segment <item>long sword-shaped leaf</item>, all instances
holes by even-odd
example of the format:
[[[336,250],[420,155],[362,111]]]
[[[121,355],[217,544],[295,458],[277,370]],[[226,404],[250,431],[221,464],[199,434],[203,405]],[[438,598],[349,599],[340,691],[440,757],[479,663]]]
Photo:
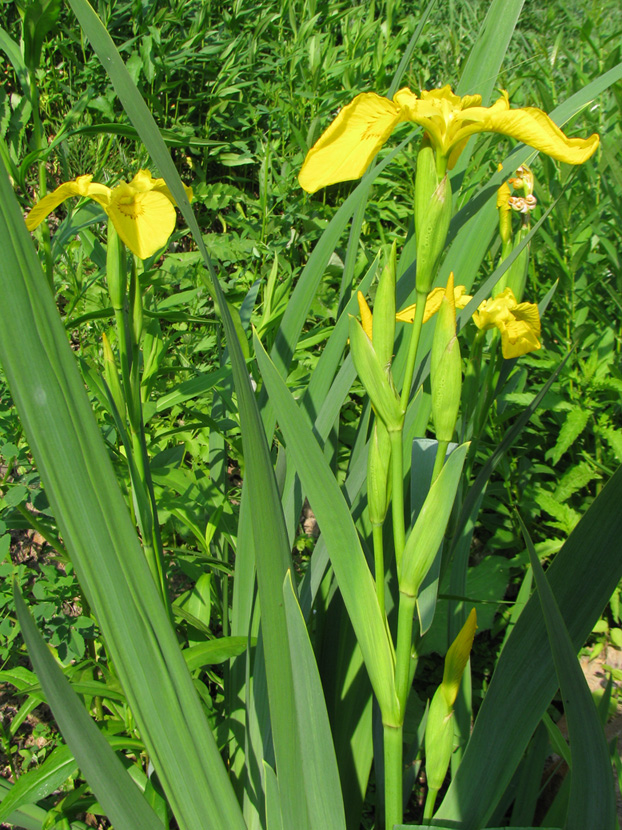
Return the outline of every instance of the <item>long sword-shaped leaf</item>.
[[[365,660],[366,667],[383,713],[389,716],[397,713],[397,702],[393,679],[393,656],[377,600],[372,578],[354,525],[347,504],[318,444],[306,416],[300,411],[276,368],[255,337],[255,352],[268,393],[278,415],[280,425],[286,440],[287,450],[293,460],[322,532],[344,601]]]
[[[303,750],[304,787],[308,800],[311,830],[345,830],[345,816],[336,757],[319,672],[305,622],[300,609],[289,571],[283,586],[283,594],[289,634],[290,651],[294,673],[294,686],[298,724]]]
[[[71,349],[6,175],[0,175],[0,302],[6,312],[0,331],[0,358],[39,470],[65,542],[86,595],[106,637],[107,645],[148,749],[181,828],[195,829],[209,813],[216,828],[242,827],[241,814],[173,630],[152,579],[85,392]]]
[[[526,528],[519,516],[523,536],[527,547],[544,617],[568,725],[571,756],[571,786],[565,830],[582,830],[589,826],[606,828],[614,826],[616,812],[615,797],[608,749],[597,710],[554,596],[545,575]]]
[[[295,725],[294,698],[281,588],[290,559],[287,536],[266,439],[235,327],[179,176],[153,118],[125,67],[121,58],[105,28],[86,0],[69,0],[72,8],[109,76],[126,112],[165,179],[193,235],[210,275],[206,282],[220,310],[231,360],[240,416],[245,462],[245,487],[248,493],[248,507],[252,514],[252,529],[259,584],[263,639],[269,696],[271,722],[280,792],[286,826],[304,829],[307,824],[306,800],[298,785],[302,777],[299,745]]]
[[[79,697],[74,691],[53,658],[27,609],[19,590],[14,585],[14,599],[19,620],[32,662],[46,694],[47,700],[55,715],[56,721],[76,760],[108,817],[119,830],[134,830],[138,827],[145,830],[163,830],[164,826],[144,797],[86,711]]]
[[[538,597],[532,595],[505,645],[478,716],[461,765],[436,815],[439,824],[456,822],[461,830],[476,830],[485,824],[512,777],[532,734],[543,715],[557,687],[557,679]],[[622,496],[622,466],[616,472],[573,531],[547,572],[547,578],[576,650],[582,645],[622,576],[622,560],[619,554],[619,542],[622,531],[622,516],[619,507]]]

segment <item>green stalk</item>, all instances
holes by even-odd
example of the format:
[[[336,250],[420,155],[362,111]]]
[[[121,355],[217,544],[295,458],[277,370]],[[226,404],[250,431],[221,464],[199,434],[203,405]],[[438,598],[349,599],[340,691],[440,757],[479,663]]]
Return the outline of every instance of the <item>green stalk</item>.
[[[410,340],[401,398],[402,409],[406,411],[408,405],[414,373],[425,308],[428,293],[421,292],[417,291],[417,299],[414,320]]]
[[[439,441],[438,443],[431,483],[433,484],[440,473],[444,464],[449,442],[447,441]]]
[[[389,432],[391,442],[392,476],[392,517],[395,555],[398,577],[401,570],[401,564],[405,543],[404,501],[403,486],[403,450],[402,446],[403,430]]]
[[[171,619],[172,614],[166,581],[162,543],[157,515],[157,506],[150,473],[149,458],[146,442],[140,392],[140,379],[138,351],[139,332],[134,331],[136,321],[129,318],[127,307],[127,276],[125,264],[125,251],[111,220],[108,225],[107,283],[116,326],[123,393],[129,425],[131,446],[126,447],[126,452],[131,453],[137,480],[131,476],[136,506],[140,519],[143,548],[149,567]],[[140,302],[140,293],[135,284],[137,278],[132,261],[133,303]]]
[[[394,825],[401,825],[403,820],[402,762],[403,728],[402,724],[398,725],[383,724],[384,770],[385,792],[385,824],[386,830],[391,830]]]
[[[385,580],[384,561],[383,538],[383,529],[382,525],[376,524],[372,524],[372,533],[374,553],[374,567],[375,573],[376,591],[378,602],[383,619],[385,615]]]
[[[412,645],[416,597],[399,591],[398,627],[396,653],[396,690],[401,712],[404,714],[411,683]]]
[[[438,792],[438,790],[432,789],[428,789],[424,810],[423,821],[426,822],[430,821],[433,817],[435,804]]]

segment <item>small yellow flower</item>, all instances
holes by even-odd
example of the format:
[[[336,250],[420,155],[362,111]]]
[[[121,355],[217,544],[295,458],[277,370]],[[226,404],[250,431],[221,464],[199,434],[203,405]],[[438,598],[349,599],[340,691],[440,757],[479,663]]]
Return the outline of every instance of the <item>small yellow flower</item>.
[[[482,302],[472,318],[478,327],[483,330],[495,327],[499,329],[501,336],[503,357],[507,359],[518,357],[527,353],[541,348],[540,337],[541,330],[539,312],[536,304],[524,302],[518,303],[511,289],[507,288],[494,298]]]
[[[503,90],[500,98],[490,107],[481,107],[481,95],[458,97],[448,85],[442,88],[423,92],[419,98],[407,88],[400,89],[391,100],[374,93],[362,93],[342,110],[308,153],[298,178],[302,189],[312,193],[330,184],[360,178],[398,124],[410,121],[423,127],[436,152],[451,170],[469,137],[479,132],[494,132],[510,136],[560,161],[573,164],[582,164],[596,151],[600,138],[595,134],[587,139],[568,138],[542,110],[531,107],[511,109],[507,92]]]
[[[426,302],[423,323],[427,322],[440,309],[446,289],[438,286],[429,293]],[[464,309],[472,298],[472,296],[466,294],[466,287],[460,285],[455,287],[454,292],[454,297],[455,307],[459,309]],[[399,321],[413,323],[415,315],[416,304],[409,306],[397,313],[396,318]]]
[[[133,253],[144,260],[166,245],[175,225],[174,199],[162,178],[154,179],[148,170],[139,170],[130,183],[122,181],[113,188],[92,181],[92,175],[84,175],[61,185],[38,202],[26,217],[26,226],[31,232],[65,200],[74,196],[88,197],[97,202],[108,215],[121,239]],[[192,200],[192,189],[184,186],[189,199]]]

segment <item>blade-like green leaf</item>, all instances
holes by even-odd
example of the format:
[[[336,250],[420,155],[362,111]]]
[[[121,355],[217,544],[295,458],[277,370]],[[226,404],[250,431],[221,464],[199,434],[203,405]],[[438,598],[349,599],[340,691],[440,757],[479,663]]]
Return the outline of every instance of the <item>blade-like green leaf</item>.
[[[614,826],[616,814],[615,796],[608,748],[595,704],[555,598],[547,580],[526,528],[519,515],[519,520],[529,556],[543,613],[567,720],[571,755],[571,786],[565,830],[582,830],[589,826],[606,828]]]
[[[116,755],[97,728],[50,653],[29,612],[15,583],[14,588],[14,600],[23,635],[28,647],[31,659],[64,738],[71,747],[75,759],[109,818],[119,830],[134,830],[139,827],[149,830],[163,830],[163,825],[132,780]]]
[[[349,615],[356,633],[371,681],[384,714],[389,717],[397,713],[397,702],[393,678],[393,656],[378,604],[372,578],[346,502],[305,417],[296,404],[274,365],[255,337],[255,351],[262,376],[272,403],[278,413],[281,428],[285,436],[287,449],[293,460],[322,532]]]
[[[248,488],[256,555],[266,661],[272,729],[285,823],[303,829],[306,825],[306,803],[300,792],[298,783],[301,777],[299,748],[295,727],[291,673],[280,587],[289,563],[289,547],[266,440],[235,327],[179,176],[153,118],[141,97],[109,35],[86,0],[70,0],[71,6],[111,80],[125,110],[167,183],[192,233],[209,272],[203,275],[221,313],[232,364],[241,422],[246,470],[244,487]]]
[[[311,830],[322,830],[329,827],[333,830],[345,830],[345,816],[337,764],[321,681],[313,650],[291,579],[290,570],[283,585],[283,593],[288,627],[290,651],[294,676],[294,689],[296,697],[296,707],[303,754],[304,788],[308,798],[310,823]]]
[[[440,825],[457,821],[461,830],[476,830],[484,825],[511,779],[532,734],[543,715],[557,687],[557,680],[538,596],[531,596],[505,645],[478,716],[461,765],[437,813]],[[573,531],[548,570],[547,577],[575,649],[582,645],[622,576],[622,560],[619,555],[619,540],[622,533],[622,517],[619,506],[622,495],[622,466],[616,472]]]
[[[22,422],[64,540],[85,593],[105,635],[108,648],[149,752],[181,828],[197,828],[207,812],[221,828],[243,827],[241,814],[216,744],[178,646],[177,639],[154,584],[87,397],[76,363],[7,177],[0,174],[0,303],[9,311],[0,329],[0,357]]]

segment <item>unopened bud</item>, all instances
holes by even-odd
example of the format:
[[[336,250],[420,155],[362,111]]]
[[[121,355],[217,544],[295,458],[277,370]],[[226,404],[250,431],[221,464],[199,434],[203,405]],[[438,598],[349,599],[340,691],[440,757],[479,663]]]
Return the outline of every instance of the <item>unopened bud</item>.
[[[404,417],[399,398],[391,381],[390,375],[380,361],[369,338],[356,318],[351,316],[349,326],[350,346],[356,370],[361,381],[370,398],[372,406],[390,432],[398,431],[402,429]]]
[[[432,412],[437,440],[441,442],[450,442],[453,436],[461,399],[462,371],[460,350],[456,332],[456,317],[453,272],[449,278],[445,295],[438,313],[431,354],[431,367],[430,371],[431,383]]]
[[[386,516],[391,501],[391,446],[390,437],[382,421],[376,418],[373,427],[368,456],[367,475],[368,509],[370,522],[374,525],[382,525]]]
[[[416,290],[426,295],[431,288],[446,240],[452,212],[452,193],[449,179],[446,174],[439,178],[434,151],[425,138],[418,154],[415,187],[415,226],[417,250]]]
[[[392,247],[388,262],[381,275],[374,304],[372,344],[381,364],[386,367],[390,366],[393,357],[396,317],[396,243]]]

